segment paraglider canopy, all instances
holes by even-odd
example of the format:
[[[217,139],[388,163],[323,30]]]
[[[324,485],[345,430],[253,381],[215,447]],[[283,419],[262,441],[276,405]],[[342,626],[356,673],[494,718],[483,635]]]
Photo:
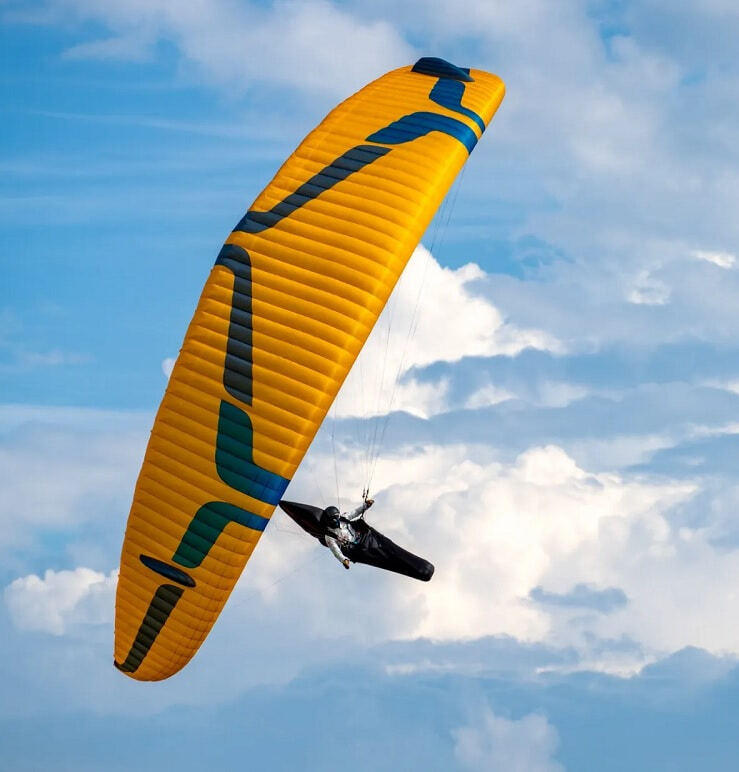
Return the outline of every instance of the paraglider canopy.
[[[208,634],[427,225],[499,105],[505,89],[497,76],[427,57],[380,77],[334,109],[294,152],[235,227],[217,257],[181,349],[156,418],[135,492],[123,546],[116,602],[115,665],[139,681],[169,678],[189,661]]]

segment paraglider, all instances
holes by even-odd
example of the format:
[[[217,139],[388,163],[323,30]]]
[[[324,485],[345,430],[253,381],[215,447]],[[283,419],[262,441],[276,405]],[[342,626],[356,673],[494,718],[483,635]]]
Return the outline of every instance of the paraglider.
[[[334,109],[291,155],[227,238],[207,281],[159,408],[136,486],[123,545],[116,599],[115,666],[137,680],[159,680],[171,676],[189,662],[211,629],[420,238],[504,96],[503,82],[493,74],[457,67],[441,59],[425,58],[380,77]],[[353,521],[358,543],[341,546],[349,560],[399,571],[410,555],[408,575],[429,574],[434,568],[398,547],[360,520]]]
[[[339,561],[348,569],[352,562],[366,564],[424,581],[429,581],[434,573],[434,566],[424,559],[404,550],[364,521],[363,516],[367,509],[374,503],[372,499],[368,499],[349,513],[340,513],[337,507],[331,506],[324,509],[294,502],[280,501],[280,507],[302,528],[330,550]]]

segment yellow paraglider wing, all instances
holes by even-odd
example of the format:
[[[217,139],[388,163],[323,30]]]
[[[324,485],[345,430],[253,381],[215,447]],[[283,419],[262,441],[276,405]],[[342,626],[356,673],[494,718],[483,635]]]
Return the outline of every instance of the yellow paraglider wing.
[[[428,223],[503,98],[504,86],[498,77],[483,72],[463,70],[439,59],[420,59],[415,66],[398,69],[373,82],[333,110],[289,158],[229,236],[208,279],[158,412],[136,487],[123,546],[116,601],[115,664],[123,672],[139,680],[164,680],[188,663],[209,632]]]

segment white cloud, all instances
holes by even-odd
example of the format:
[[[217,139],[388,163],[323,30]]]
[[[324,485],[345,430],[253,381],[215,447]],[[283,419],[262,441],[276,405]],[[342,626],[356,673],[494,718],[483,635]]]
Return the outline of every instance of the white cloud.
[[[693,250],[692,256],[697,259],[706,261],[724,269],[729,269],[733,267],[736,261],[736,255],[727,252],[698,250]]]
[[[75,45],[65,51],[64,58],[73,59],[144,61],[149,58],[149,52],[153,42],[150,35],[123,34],[114,37],[101,39]]]
[[[45,532],[68,529],[84,522],[101,521],[101,516],[122,524],[130,501],[137,471],[142,459],[152,415],[147,413],[1,405],[0,413],[0,550],[30,545]],[[6,562],[14,552],[7,552]]]
[[[622,529],[627,536],[635,533],[662,534],[666,526],[662,513],[694,491],[689,485],[653,485],[612,475],[587,473],[559,448],[552,446],[527,450],[512,465],[473,462],[468,448],[439,450],[404,462],[401,457],[381,461],[376,478],[390,483],[382,508],[400,514],[403,538],[419,542],[425,551],[434,556],[438,569],[430,587],[403,586],[399,592],[422,593],[427,614],[404,635],[451,639],[506,634],[528,641],[559,640],[569,644],[575,638],[565,626],[560,631],[550,610],[535,607],[526,599],[535,586],[564,591],[579,583],[621,587],[629,580],[618,569],[622,555],[602,541],[604,529]],[[644,538],[643,551],[649,551],[650,538]],[[402,474],[406,479],[423,482],[401,484]],[[634,549],[634,544],[624,543],[622,549]]]
[[[4,598],[14,625],[21,630],[45,632],[62,636],[76,626],[88,624],[111,624],[113,617],[114,595],[117,582],[117,569],[106,575],[87,568],[77,568],[72,571],[46,571],[43,578],[33,574],[14,580],[4,591]]]
[[[384,414],[392,410],[403,410],[423,418],[448,410],[447,381],[421,382],[408,375],[412,369],[438,362],[456,362],[465,357],[477,356],[516,355],[527,347],[558,352],[563,348],[554,337],[540,330],[523,328],[505,319],[494,305],[475,290],[474,284],[486,274],[475,264],[467,264],[457,269],[443,268],[426,248],[420,244],[412,256],[389,301],[343,386],[334,409],[336,417],[352,416],[367,417]],[[491,398],[489,391],[477,398]]]
[[[730,588],[739,586],[739,553],[714,546],[706,528],[687,528],[671,521],[671,508],[690,499],[698,489],[693,484],[674,481],[653,482],[611,474],[585,471],[560,449],[552,446],[527,450],[512,464],[481,461],[475,448],[431,448],[420,454],[402,454],[381,460],[376,477],[384,483],[372,520],[405,546],[435,561],[437,569],[431,584],[395,583],[395,607],[418,610],[405,620],[399,613],[391,624],[377,620],[393,636],[455,640],[503,633],[521,640],[576,647],[587,666],[619,673],[633,672],[655,655],[693,645],[713,651],[739,653],[739,635],[722,620],[732,617],[736,597]],[[587,614],[578,609],[540,607],[528,600],[532,588],[542,586],[549,592],[566,593],[580,583],[600,588],[619,587],[630,601],[610,614]],[[612,654],[591,650],[592,640],[633,640],[642,650]]]
[[[580,656],[580,666],[620,674],[631,674],[658,656],[694,645],[718,653],[739,653],[739,634],[724,620],[733,616],[736,599],[731,587],[739,586],[739,552],[713,545],[710,527],[687,527],[672,514],[699,492],[695,483],[589,471],[577,465],[563,450],[554,446],[530,448],[510,464],[492,460],[490,449],[462,445],[403,450],[380,458],[375,476],[377,502],[367,519],[397,543],[435,562],[437,572],[427,585],[358,565],[342,576],[344,613],[337,616],[323,599],[334,592],[339,567],[325,550],[280,531],[271,531],[256,552],[240,592],[272,586],[270,604],[311,637],[351,637],[369,643],[392,639],[472,640],[487,635],[508,635],[520,641],[572,648]],[[618,588],[629,602],[604,614],[585,609],[536,603],[529,596],[536,586],[549,593],[567,594],[580,583],[598,590]],[[315,470],[302,469],[289,492],[294,500],[313,500],[316,477],[333,500],[333,460],[313,458]],[[361,491],[361,462],[342,447],[337,460],[342,493]],[[299,569],[300,580],[273,587],[287,569],[311,561]],[[617,643],[626,640],[632,643],[626,650]],[[286,526],[279,514],[274,525]]]
[[[81,24],[92,21],[104,26],[110,32],[104,37],[79,43],[68,49],[65,56],[73,58],[140,60],[154,53],[157,41],[164,40],[174,45],[181,55],[182,75],[194,75],[230,92],[246,90],[251,83],[260,82],[320,92],[345,95],[388,69],[414,61],[415,54],[392,25],[383,20],[366,20],[337,5],[321,0],[277,2],[270,6],[255,2],[238,3],[231,0],[194,0],[185,4],[172,0],[119,0],[102,4],[88,0],[47,0],[47,13],[40,21],[63,20],[68,25],[74,21]]]
[[[514,397],[512,393],[491,383],[490,383],[473,392],[466,400],[464,407],[467,409],[477,409],[498,404]]]
[[[537,399],[535,403],[546,407],[565,407],[570,404],[583,398],[590,393],[588,389],[582,386],[565,382],[548,381],[544,381],[537,385]]]
[[[739,395],[739,380],[719,381],[715,381],[708,381],[705,385],[715,388],[723,389],[732,393]]]
[[[646,271],[641,271],[637,276],[627,296],[627,301],[634,304],[655,305],[663,305],[669,300],[670,294],[670,290],[664,283],[653,277]]]
[[[494,276],[484,280],[483,292],[495,306],[522,326],[542,328],[561,341],[568,352],[591,352],[611,346],[644,348],[687,341],[721,346],[733,344],[733,332],[739,324],[739,308],[734,300],[739,288],[739,274],[734,270],[716,270],[703,261],[687,258],[683,241],[644,243],[636,231],[617,246],[594,243],[583,247],[594,259],[558,264],[548,272],[548,281],[530,281],[510,276]],[[693,374],[686,369],[685,381]],[[574,251],[580,249],[571,241]]]
[[[167,379],[170,377],[175,365],[176,359],[177,358],[169,357],[163,360],[161,365],[162,371]]]
[[[568,443],[568,451],[581,460],[585,459],[587,465],[594,464],[600,467],[610,469],[618,469],[634,465],[647,463],[656,451],[677,446],[684,437],[667,434],[628,434],[587,437],[573,440]]]
[[[558,732],[543,715],[531,713],[517,720],[496,715],[488,706],[484,706],[474,717],[469,725],[452,730],[455,743],[454,754],[462,769],[478,772],[564,772],[564,767],[553,758],[559,744]]]
[[[472,639],[488,635],[509,635],[519,640],[577,647],[583,657],[590,656],[588,635],[615,637],[625,634],[653,649],[676,650],[692,640],[696,618],[713,618],[715,611],[692,609],[699,616],[680,620],[684,603],[672,594],[685,557],[673,546],[685,543],[666,518],[671,507],[694,494],[694,486],[676,482],[657,483],[582,470],[560,447],[531,448],[509,465],[490,459],[490,450],[463,445],[404,450],[380,457],[375,475],[377,504],[367,519],[401,545],[433,561],[437,571],[428,586],[356,565],[346,578],[345,613],[336,618],[322,601],[336,577],[331,555],[309,557],[310,542],[272,530],[254,555],[243,589],[273,586],[285,568],[312,559],[311,570],[302,570],[300,587],[291,582],[289,598],[277,589],[276,606],[315,635],[349,635],[368,642],[422,636],[438,640]],[[622,588],[631,602],[616,613],[573,623],[577,610],[543,608],[529,601],[530,591],[539,586],[550,592],[566,592],[578,584]],[[290,499],[317,500],[314,480],[319,479],[332,500],[333,458],[314,458],[315,469],[303,468],[290,488]],[[336,462],[342,493],[362,490],[361,460],[342,449]],[[708,595],[714,558],[706,541],[697,535],[691,549],[699,548],[702,595]],[[724,648],[731,635],[713,620],[701,646],[713,639],[713,649]],[[671,621],[660,633],[658,623],[644,625],[644,608],[656,617]],[[614,666],[620,673],[626,665],[620,659]],[[739,638],[734,636],[732,647],[739,652]],[[739,558],[729,562],[739,572]],[[278,515],[275,525],[288,521]],[[659,615],[652,606],[663,606]]]
[[[586,387],[561,381],[543,380],[539,382],[532,379],[523,389],[512,391],[489,383],[479,388],[467,397],[464,403],[465,409],[477,409],[498,404],[511,399],[522,399],[530,404],[545,407],[565,407],[573,402],[581,399],[591,393]]]
[[[739,434],[739,422],[735,421],[727,421],[729,422],[711,426],[694,426],[690,432],[690,436],[695,438]],[[723,388],[733,393],[739,393],[739,386],[735,383],[731,383],[723,386],[714,383],[716,388]]]

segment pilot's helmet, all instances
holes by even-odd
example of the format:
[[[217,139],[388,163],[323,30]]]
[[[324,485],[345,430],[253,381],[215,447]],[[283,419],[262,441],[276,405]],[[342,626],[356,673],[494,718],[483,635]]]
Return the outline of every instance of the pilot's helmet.
[[[336,506],[329,506],[323,510],[321,517],[322,526],[336,530],[339,526],[339,522],[340,512]]]

